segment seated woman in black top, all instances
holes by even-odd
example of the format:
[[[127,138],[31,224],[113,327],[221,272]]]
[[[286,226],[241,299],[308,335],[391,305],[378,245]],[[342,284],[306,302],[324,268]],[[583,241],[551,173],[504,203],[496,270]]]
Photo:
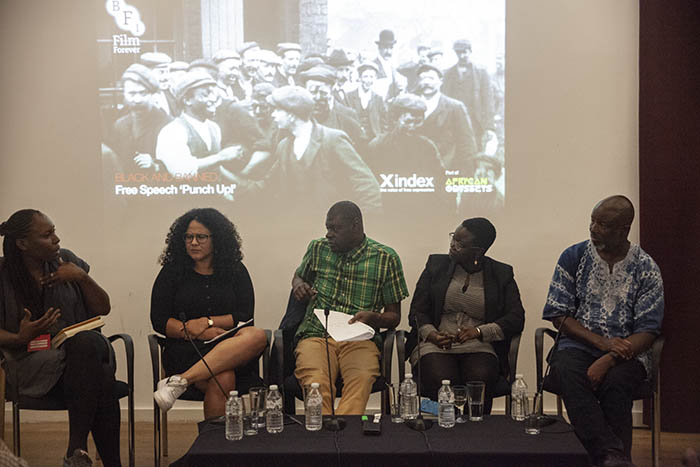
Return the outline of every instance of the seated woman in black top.
[[[121,466],[119,446],[120,408],[114,393],[115,373],[113,350],[107,339],[98,330],[83,331],[66,340],[60,347],[28,352],[28,343],[38,344],[40,336],[47,334],[54,336],[63,328],[99,315],[107,315],[111,308],[108,294],[89,275],[89,265],[69,250],[60,248],[54,224],[45,214],[33,209],[24,209],[14,213],[7,221],[0,224],[0,235],[4,235],[3,248],[4,258],[0,258],[0,347],[3,357],[14,364],[7,365],[7,383],[22,396],[37,398],[49,397],[64,400],[69,414],[69,443],[63,466],[78,466],[93,465],[87,454],[87,438],[91,431],[103,464],[108,467]]]
[[[409,317],[413,342],[417,333],[420,339],[422,393],[436,400],[442,379],[449,379],[453,385],[474,381],[484,381],[486,388],[485,410],[487,414],[491,404],[491,391],[499,377],[499,361],[507,362],[508,343],[511,337],[521,332],[524,324],[524,312],[511,266],[494,260],[484,255],[496,238],[495,227],[485,218],[473,218],[464,221],[451,235],[449,255],[439,254],[430,255],[425,268],[418,281],[411,305]],[[418,353],[416,347],[411,354],[411,363],[415,367]]]
[[[162,268],[153,286],[151,301],[151,322],[156,331],[166,336],[163,365],[169,377],[160,381],[154,397],[161,409],[169,410],[177,399],[191,384],[204,393],[204,417],[208,418],[224,415],[226,399],[192,346],[197,345],[225,392],[235,389],[242,379],[257,374],[257,358],[267,345],[264,331],[254,327],[245,327],[228,337],[210,344],[205,342],[252,318],[254,309],[253,285],[247,270],[241,261],[240,238],[234,225],[220,212],[211,208],[190,210],[174,222],[166,238],[166,247],[160,258]]]

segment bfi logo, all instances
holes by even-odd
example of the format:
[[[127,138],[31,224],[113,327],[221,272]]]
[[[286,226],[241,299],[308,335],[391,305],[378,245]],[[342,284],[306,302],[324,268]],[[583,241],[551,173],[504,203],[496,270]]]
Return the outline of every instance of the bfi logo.
[[[130,32],[133,36],[141,36],[145,31],[145,25],[141,20],[139,11],[134,7],[128,4],[123,0],[106,0],[105,4],[107,12],[113,17],[118,27],[122,30]]]

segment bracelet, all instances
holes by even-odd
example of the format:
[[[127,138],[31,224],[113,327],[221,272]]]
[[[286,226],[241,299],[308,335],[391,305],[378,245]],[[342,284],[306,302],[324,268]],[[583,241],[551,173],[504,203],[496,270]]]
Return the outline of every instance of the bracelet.
[[[478,337],[477,337],[480,341],[483,337],[482,332],[479,327],[475,327],[475,329],[476,329],[478,333]]]

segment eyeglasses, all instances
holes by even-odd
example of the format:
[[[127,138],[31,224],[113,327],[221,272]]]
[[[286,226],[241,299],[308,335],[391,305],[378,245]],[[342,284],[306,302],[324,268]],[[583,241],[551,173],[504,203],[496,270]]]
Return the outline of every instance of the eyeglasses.
[[[455,232],[450,232],[449,234],[450,242],[453,243],[454,243],[456,252],[457,251],[459,251],[466,248],[466,247],[454,239]]]
[[[184,238],[185,243],[192,243],[195,238],[196,238],[198,244],[204,244],[208,242],[209,240],[213,235],[207,234],[186,234],[185,233]]]

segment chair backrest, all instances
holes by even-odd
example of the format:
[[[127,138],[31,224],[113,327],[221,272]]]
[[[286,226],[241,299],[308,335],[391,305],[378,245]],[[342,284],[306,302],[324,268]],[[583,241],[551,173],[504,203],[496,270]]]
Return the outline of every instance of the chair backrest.
[[[517,363],[519,351],[519,347],[522,333],[512,336],[508,344],[508,361],[501,364],[499,370],[500,375],[510,384],[514,381],[517,370]],[[409,338],[409,332],[402,330],[397,330],[396,335],[397,356],[399,363],[399,381],[403,381],[405,374],[405,363],[410,357],[406,343]]]
[[[535,334],[535,342],[537,381],[537,388],[544,387],[544,389],[558,395],[558,388],[554,381],[550,378],[544,380],[544,360],[549,361],[553,349],[550,350],[545,360],[544,355],[544,335],[549,336],[553,341],[556,340],[557,331],[547,328],[537,328]],[[654,393],[658,391],[659,385],[660,361],[665,339],[663,335],[658,335],[652,344],[651,349],[651,373],[649,376],[649,384],[643,384],[635,394],[635,399],[642,399],[652,397]]]

